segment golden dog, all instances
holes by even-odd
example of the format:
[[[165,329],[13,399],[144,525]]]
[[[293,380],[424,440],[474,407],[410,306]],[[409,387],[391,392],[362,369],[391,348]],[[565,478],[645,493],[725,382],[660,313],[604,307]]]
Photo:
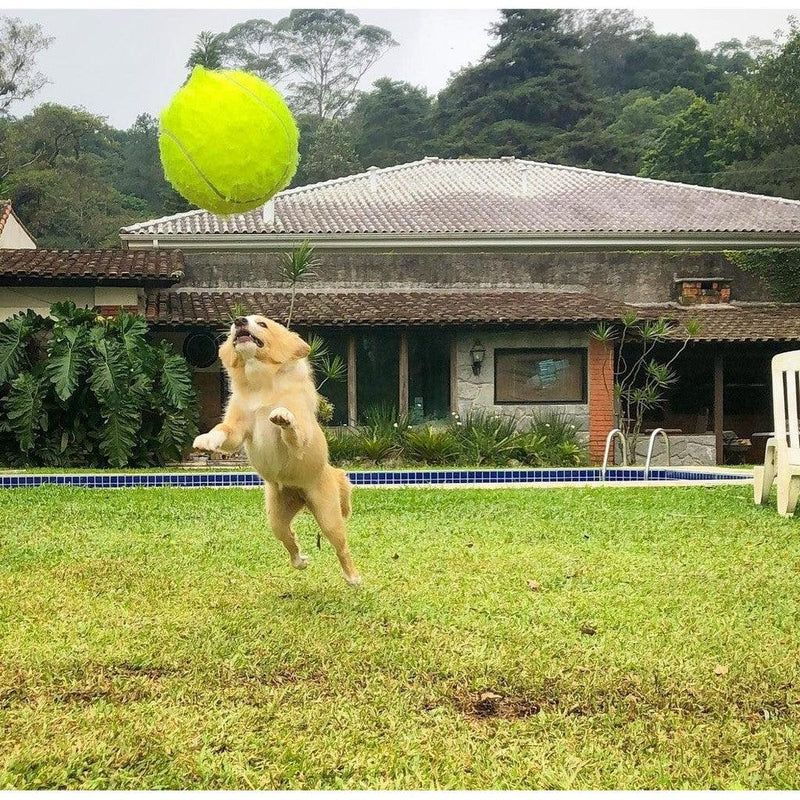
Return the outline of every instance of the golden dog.
[[[193,448],[211,451],[234,452],[244,445],[252,465],[265,480],[268,518],[274,534],[288,550],[292,566],[301,570],[307,566],[308,558],[301,551],[290,524],[302,507],[308,507],[337,553],[346,581],[353,586],[359,585],[360,578],[353,564],[346,538],[345,520],[350,514],[350,484],[345,472],[329,465],[327,441],[316,417],[318,397],[307,357],[310,351],[309,345],[283,325],[259,315],[235,318],[226,341],[220,346],[219,357],[230,378],[231,394],[222,422],[195,439]]]

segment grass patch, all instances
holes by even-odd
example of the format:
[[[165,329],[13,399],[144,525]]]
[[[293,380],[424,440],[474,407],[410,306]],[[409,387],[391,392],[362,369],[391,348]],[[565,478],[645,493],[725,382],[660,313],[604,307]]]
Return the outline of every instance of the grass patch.
[[[261,492],[234,490],[86,490],[48,487],[0,493],[0,788],[180,789],[405,788],[729,788],[790,789],[800,787],[800,692],[798,688],[800,534],[798,523],[752,505],[750,487],[531,490],[356,491],[350,544],[366,582],[359,592],[345,586],[330,546],[314,550],[315,525],[305,514],[296,526],[313,560],[305,573],[290,571],[281,546],[266,533]]]

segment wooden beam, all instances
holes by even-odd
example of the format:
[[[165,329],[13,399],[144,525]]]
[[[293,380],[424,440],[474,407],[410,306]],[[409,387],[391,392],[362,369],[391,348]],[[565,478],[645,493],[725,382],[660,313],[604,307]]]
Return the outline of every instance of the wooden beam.
[[[454,330],[450,337],[450,410],[454,413],[459,413],[458,402],[458,363],[457,365],[458,343],[457,334]]]
[[[357,357],[356,338],[354,334],[350,334],[348,338],[347,391],[348,419],[348,424],[352,426],[356,425],[358,420],[357,405]]]
[[[403,329],[400,331],[399,348],[399,414],[401,417],[408,414],[409,408],[409,357],[408,334],[407,330]]]
[[[714,358],[714,429],[716,444],[716,461],[718,465],[722,465],[724,460],[723,429],[724,425],[724,406],[723,402],[724,376],[724,366],[723,355],[717,351]]]

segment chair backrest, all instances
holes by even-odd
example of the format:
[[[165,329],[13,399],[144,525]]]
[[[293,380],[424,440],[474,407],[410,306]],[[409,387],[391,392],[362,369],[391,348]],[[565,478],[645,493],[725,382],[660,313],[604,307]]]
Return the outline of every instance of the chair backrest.
[[[774,430],[776,438],[788,447],[789,463],[800,464],[800,404],[798,400],[800,393],[800,351],[793,351],[776,355],[772,360],[772,375]]]

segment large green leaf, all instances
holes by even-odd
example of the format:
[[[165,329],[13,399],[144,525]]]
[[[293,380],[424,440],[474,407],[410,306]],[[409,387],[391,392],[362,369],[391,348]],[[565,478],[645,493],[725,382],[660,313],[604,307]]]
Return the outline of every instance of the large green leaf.
[[[92,372],[89,378],[89,383],[93,392],[103,406],[119,406],[127,392],[128,384],[128,366],[123,347],[120,343],[93,336],[95,353],[91,360]]]
[[[165,348],[161,377],[161,386],[164,397],[174,407],[180,409],[187,409],[195,398],[195,391],[192,383],[190,367],[184,358],[176,353],[170,353]]]
[[[45,391],[45,380],[43,376],[38,376],[26,371],[13,381],[5,401],[8,423],[16,438],[20,448],[24,453],[32,449],[37,431],[42,430],[42,420],[44,415],[43,406]]]
[[[148,332],[147,323],[143,317],[128,313],[121,309],[114,323],[114,327],[119,331],[124,346],[129,358],[133,360],[138,360],[147,348],[145,338]]]
[[[35,329],[35,320],[28,315],[19,315],[6,320],[0,327],[0,385],[16,377],[20,370],[24,360],[26,344]]]
[[[128,463],[137,440],[137,435],[140,427],[141,417],[136,408],[130,403],[122,403],[114,407],[102,408],[104,423],[99,443],[100,452],[108,459],[110,465],[116,467],[123,467]]]
[[[66,328],[62,335],[52,341],[49,350],[49,357],[46,367],[48,376],[55,389],[58,396],[62,401],[66,401],[73,393],[77,387],[79,379],[88,362],[88,356],[85,330],[81,328]]]

